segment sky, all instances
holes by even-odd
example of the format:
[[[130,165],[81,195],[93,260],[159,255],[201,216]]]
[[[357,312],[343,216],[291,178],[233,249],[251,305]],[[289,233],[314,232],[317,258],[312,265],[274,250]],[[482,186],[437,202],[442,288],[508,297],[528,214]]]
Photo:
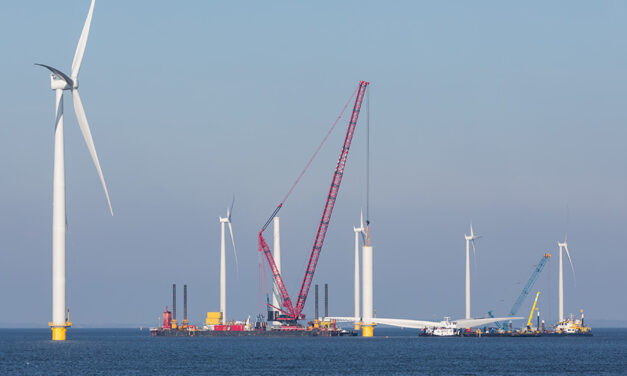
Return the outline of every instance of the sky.
[[[68,304],[75,327],[155,325],[165,306],[171,304],[171,284],[188,285],[190,322],[201,323],[206,312],[219,310],[219,218],[236,195],[232,220],[240,273],[229,246],[227,257],[227,318],[254,318],[260,310],[257,233],[290,187],[361,80],[369,81],[370,115],[361,114],[339,196],[313,283],[329,283],[331,315],[353,315],[353,230],[366,203],[366,118],[370,124],[370,215],[374,260],[374,304],[377,316],[433,320],[464,315],[465,234],[471,221],[480,238],[471,268],[473,317],[507,313],[545,251],[554,255],[533,289],[541,292],[538,304],[543,318],[553,323],[557,315],[557,243],[567,235],[576,275],[565,265],[565,312],[585,311],[587,320],[627,322],[624,230],[627,226],[627,128],[627,39],[627,3],[616,1],[445,2],[403,1],[232,2],[190,1],[185,2],[97,0],[80,77],[80,91],[116,214],[111,218],[96,171],[78,129],[69,93],[65,94]],[[0,94],[0,192],[0,302],[0,327],[46,326],[51,319],[51,242],[54,97],[47,72],[33,63],[47,64],[68,72],[89,5],[87,0],[57,2],[10,1],[0,14],[2,90]],[[283,276],[290,295],[297,296],[346,128],[346,113],[280,212]],[[519,313],[527,316],[533,300],[529,297]],[[304,312],[313,317],[313,291]]]

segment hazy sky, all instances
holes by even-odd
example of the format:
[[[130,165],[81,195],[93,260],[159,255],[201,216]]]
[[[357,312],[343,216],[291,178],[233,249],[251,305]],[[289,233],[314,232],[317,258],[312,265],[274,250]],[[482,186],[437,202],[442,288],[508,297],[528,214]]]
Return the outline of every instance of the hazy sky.
[[[372,164],[371,218],[375,260],[375,308],[378,316],[431,319],[464,315],[464,236],[471,218],[478,234],[476,267],[472,268],[472,315],[483,316],[491,309],[502,315],[510,308],[544,251],[555,255],[538,282],[540,313],[552,322],[557,314],[557,243],[567,231],[577,279],[565,264],[565,311],[573,313],[584,307],[588,319],[627,320],[625,229],[627,225],[627,128],[627,39],[627,5],[622,1],[442,2],[278,2],[140,1],[98,0],[80,77],[81,93],[116,215],[109,216],[103,191],[77,126],[69,93],[65,95],[68,238],[68,302],[75,325],[153,325],[170,300],[171,283],[188,284],[190,320],[200,323],[206,311],[218,311],[219,220],[236,194],[233,223],[241,273],[237,279],[231,249],[228,254],[228,318],[243,319],[259,312],[257,233],[290,186],[360,80],[370,80]],[[46,325],[51,318],[51,238],[54,99],[47,72],[32,63],[45,63],[68,72],[89,5],[88,0],[56,2],[11,1],[0,12],[2,91],[0,95],[0,172],[2,179],[0,202],[0,326]],[[365,201],[365,118],[359,122],[339,198],[314,280],[330,284],[331,315],[353,314],[353,230]],[[347,125],[342,121],[281,212],[284,281],[295,300]],[[313,291],[304,312],[313,317]],[[519,313],[527,316],[532,302],[530,297]]]

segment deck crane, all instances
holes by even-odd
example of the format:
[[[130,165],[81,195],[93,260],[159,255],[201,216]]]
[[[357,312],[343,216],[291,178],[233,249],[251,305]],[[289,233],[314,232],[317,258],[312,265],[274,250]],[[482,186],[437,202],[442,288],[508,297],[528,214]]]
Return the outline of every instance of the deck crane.
[[[292,303],[280,273],[276,265],[270,249],[263,236],[264,230],[282,207],[283,202],[280,203],[258,234],[258,250],[264,254],[271,270],[275,282],[281,294],[283,307],[273,307],[284,313],[278,319],[288,323],[294,323],[305,318],[302,313],[313,278],[316,267],[322,248],[339,190],[347,160],[348,155],[366,89],[370,82],[360,81],[355,100],[346,135],[334,173],[313,246],[298,297],[295,305]]]
[[[536,307],[539,295],[540,295],[540,291],[538,291],[533,304],[532,307],[527,324],[526,326],[527,330],[531,330],[531,323],[533,318],[533,314],[536,310]],[[537,328],[538,330],[541,328]]]
[[[544,267],[549,260],[551,256],[549,253],[545,253],[536,267],[533,272],[522,291],[510,310],[507,316],[515,316],[520,307],[528,295]],[[496,322],[497,327],[505,330],[506,326],[502,323]],[[490,317],[494,317],[492,311],[489,311],[488,313]]]

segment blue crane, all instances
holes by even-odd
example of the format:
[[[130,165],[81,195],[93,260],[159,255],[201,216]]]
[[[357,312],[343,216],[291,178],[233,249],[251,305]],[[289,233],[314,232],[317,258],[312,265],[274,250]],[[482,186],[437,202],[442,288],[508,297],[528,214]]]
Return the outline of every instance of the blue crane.
[[[549,253],[545,253],[536,267],[519,296],[513,305],[509,312],[509,316],[514,316],[517,312],[524,301],[533,287],[540,273],[551,256]],[[506,326],[498,322],[496,322],[497,327],[505,330]],[[492,311],[489,311],[488,313],[490,317],[494,317]]]

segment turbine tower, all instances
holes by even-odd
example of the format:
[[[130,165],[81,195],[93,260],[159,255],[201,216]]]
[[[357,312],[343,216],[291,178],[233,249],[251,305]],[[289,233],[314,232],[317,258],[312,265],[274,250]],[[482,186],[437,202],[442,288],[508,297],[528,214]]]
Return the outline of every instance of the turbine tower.
[[[52,244],[53,251],[52,270],[52,320],[49,324],[52,330],[52,340],[66,340],[66,328],[71,326],[69,319],[69,308],[66,312],[66,246],[66,207],[64,149],[63,94],[65,90],[71,90],[74,108],[78,123],[103,187],[111,216],[113,212],[108,192],[82,102],[78,90],[78,77],[85,50],[94,8],[95,0],[92,0],[88,13],[77,47],[72,64],[70,76],[55,68],[42,64],[35,64],[47,68],[51,73],[51,89],[55,91],[56,98],[55,109],[54,161],[53,168],[53,205]]]
[[[362,334],[363,337],[373,337],[374,326],[377,325],[374,319],[373,298],[373,246],[371,245],[370,236],[369,220],[367,218],[364,239],[364,245],[362,248],[362,273],[363,277],[362,294],[363,298],[362,307],[362,320],[361,324]]]
[[[564,242],[558,242],[559,252],[559,270],[558,293],[558,322],[564,321],[564,309],[563,302],[564,304],[563,277],[563,250],[565,250],[571,266],[573,273],[573,278],[575,274],[574,268],[567,244],[567,236],[566,234]]]
[[[482,237],[475,234],[474,233],[471,221],[470,226],[470,235],[465,235],[466,245],[466,272],[465,295],[465,319],[471,319],[470,308],[470,245],[472,244],[473,253],[476,261],[476,257],[475,240]]]
[[[360,327],[361,316],[360,311],[360,274],[359,267],[360,269],[359,244],[359,235],[361,234],[364,239],[365,244],[365,231],[363,221],[363,211],[360,215],[360,228],[354,227],[353,228],[355,235],[355,242],[354,281],[354,315],[355,319],[354,324],[354,329],[359,331]]]
[[[374,320],[373,299],[373,248],[369,243],[368,239],[366,239],[366,245],[363,246],[362,251],[363,263],[362,261],[363,275],[363,294],[362,313],[363,317],[362,328],[362,336],[367,337],[372,337],[374,328],[376,324]]]
[[[236,251],[233,235],[231,220],[232,211],[234,202],[234,196],[230,208],[227,207],[226,217],[218,217],[221,225],[221,242],[220,265],[220,301],[221,323],[226,324],[226,267],[225,232],[225,224],[228,224],[231,239],[235,258],[238,276],[239,274],[238,261]]]
[[[280,220],[278,216],[274,218],[273,222],[274,230],[274,237],[273,235],[274,244],[273,255],[277,269],[280,274],[281,270],[281,261],[280,238]],[[273,307],[282,307],[280,291],[273,278]],[[272,309],[276,312],[276,316],[280,313],[276,309]]]

